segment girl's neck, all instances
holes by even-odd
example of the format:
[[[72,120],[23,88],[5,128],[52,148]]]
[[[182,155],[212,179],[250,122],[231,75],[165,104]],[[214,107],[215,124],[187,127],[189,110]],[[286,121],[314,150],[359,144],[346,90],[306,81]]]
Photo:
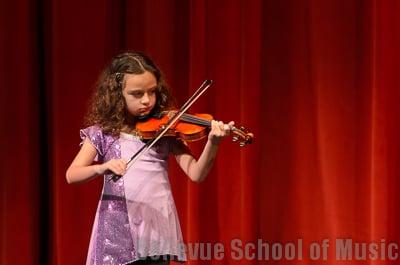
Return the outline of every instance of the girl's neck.
[[[130,134],[134,132],[135,132],[136,122],[136,117],[130,114],[131,113],[125,113],[127,114],[127,118],[126,116],[124,124],[121,130],[121,132],[127,133]]]
[[[129,125],[124,125],[121,130],[121,132],[131,134],[135,132],[136,131],[135,126]]]

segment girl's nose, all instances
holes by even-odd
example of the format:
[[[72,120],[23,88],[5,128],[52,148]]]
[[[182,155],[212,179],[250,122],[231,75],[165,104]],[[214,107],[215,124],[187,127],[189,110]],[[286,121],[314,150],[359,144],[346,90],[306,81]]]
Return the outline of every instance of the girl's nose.
[[[149,97],[147,93],[144,93],[144,94],[141,99],[141,103],[144,104],[148,104],[150,100],[149,101]]]

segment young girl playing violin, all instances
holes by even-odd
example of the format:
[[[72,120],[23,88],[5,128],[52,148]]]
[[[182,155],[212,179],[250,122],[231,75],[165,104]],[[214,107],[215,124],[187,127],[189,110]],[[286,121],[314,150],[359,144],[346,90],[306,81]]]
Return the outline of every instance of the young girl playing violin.
[[[213,120],[207,142],[198,160],[193,157],[185,142],[175,138],[163,137],[131,167],[127,167],[127,160],[144,145],[135,129],[135,123],[140,119],[173,107],[173,101],[168,88],[159,69],[147,55],[137,52],[128,52],[116,56],[100,77],[96,93],[94,94],[91,107],[86,118],[88,127],[80,131],[82,147],[66,172],[67,183],[80,183],[104,174],[104,184],[93,227],[86,264],[169,264],[169,260],[186,261],[180,226],[167,174],[167,160],[169,152],[174,155],[178,164],[192,181],[200,182],[206,177],[214,161],[220,140],[230,133],[233,123],[225,124]],[[114,175],[123,176],[116,181],[111,180]]]

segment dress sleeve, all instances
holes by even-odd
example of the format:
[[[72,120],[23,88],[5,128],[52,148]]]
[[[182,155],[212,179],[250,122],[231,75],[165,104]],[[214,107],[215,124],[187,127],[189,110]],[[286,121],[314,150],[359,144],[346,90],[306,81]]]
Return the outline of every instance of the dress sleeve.
[[[80,130],[80,136],[82,140],[80,144],[80,146],[82,146],[84,141],[88,139],[90,143],[94,146],[97,151],[97,155],[95,159],[95,161],[97,161],[102,160],[102,159],[104,155],[104,136],[102,131],[100,127],[96,126],[91,126]]]

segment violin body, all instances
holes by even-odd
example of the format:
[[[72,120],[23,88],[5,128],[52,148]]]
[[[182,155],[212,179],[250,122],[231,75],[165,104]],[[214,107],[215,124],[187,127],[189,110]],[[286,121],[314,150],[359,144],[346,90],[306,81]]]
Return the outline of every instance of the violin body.
[[[184,113],[175,123],[171,125],[167,131],[162,135],[165,136],[175,137],[189,142],[204,139],[208,134],[211,127],[211,121],[213,120],[213,116],[209,114],[197,114],[193,115]],[[136,134],[144,140],[151,140],[156,138],[165,128],[177,111],[164,111],[142,121],[136,121]],[[233,135],[233,141],[236,141],[240,140],[240,147],[253,142],[253,134],[243,127],[237,128],[232,126],[231,131]]]
[[[166,132],[164,135],[165,136],[175,137],[189,142],[194,141],[200,140],[204,138],[208,135],[209,129],[208,124],[204,124],[206,121],[210,122],[214,118],[209,114],[197,114],[193,115],[190,115],[193,121],[196,120],[203,120],[203,125],[196,124],[193,122],[188,122],[183,120],[179,120],[172,125]],[[143,140],[147,140],[154,139],[157,135],[164,127],[169,121],[171,117],[171,113],[175,114],[175,111],[173,112],[161,113],[165,115],[156,115],[147,119],[144,121],[137,121],[136,126],[136,130],[138,134]]]

